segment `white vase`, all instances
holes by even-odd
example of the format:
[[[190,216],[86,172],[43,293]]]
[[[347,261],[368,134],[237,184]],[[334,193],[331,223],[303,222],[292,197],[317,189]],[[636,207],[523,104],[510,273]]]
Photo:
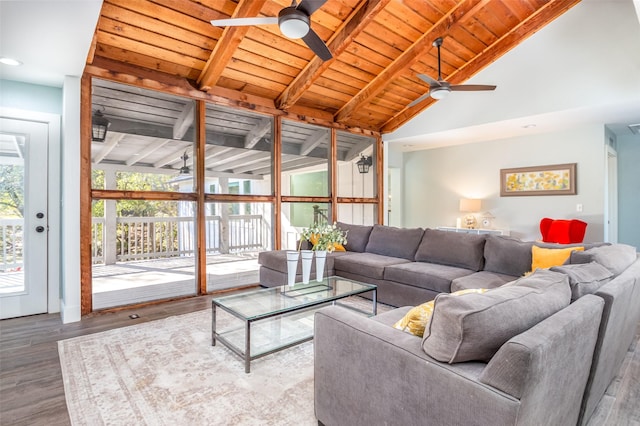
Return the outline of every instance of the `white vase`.
[[[327,250],[318,250],[320,251],[316,251],[316,280],[319,282],[323,282],[325,263],[327,254]]]
[[[292,287],[295,283],[299,253],[298,251],[286,251],[287,261],[287,284]]]
[[[308,284],[310,279],[311,267],[314,253],[310,250],[301,250],[302,266],[302,281],[304,284]]]

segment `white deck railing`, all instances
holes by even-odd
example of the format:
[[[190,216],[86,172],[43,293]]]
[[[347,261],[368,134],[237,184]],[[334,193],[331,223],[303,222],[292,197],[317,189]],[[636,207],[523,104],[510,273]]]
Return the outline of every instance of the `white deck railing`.
[[[140,217],[120,217],[116,218],[115,247],[108,248],[105,242],[106,222],[104,218],[93,218],[92,230],[92,255],[94,263],[105,263],[105,250],[116,250],[116,261],[125,261],[194,255],[196,246],[194,219],[189,217],[160,217],[156,218]],[[245,251],[267,250],[271,244],[270,227],[262,215],[229,215],[226,224],[220,216],[206,216],[206,254],[227,253],[239,253]]]
[[[0,272],[5,272],[19,269],[23,267],[23,233],[24,219],[20,218],[14,219],[0,219]]]

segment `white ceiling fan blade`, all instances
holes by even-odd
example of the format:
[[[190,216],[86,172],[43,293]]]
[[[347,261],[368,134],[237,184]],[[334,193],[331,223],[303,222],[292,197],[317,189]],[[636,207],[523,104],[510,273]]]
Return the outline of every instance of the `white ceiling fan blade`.
[[[235,18],[212,20],[210,21],[212,25],[217,26],[240,26],[257,25],[261,25],[278,24],[278,17],[251,17],[249,18]]]

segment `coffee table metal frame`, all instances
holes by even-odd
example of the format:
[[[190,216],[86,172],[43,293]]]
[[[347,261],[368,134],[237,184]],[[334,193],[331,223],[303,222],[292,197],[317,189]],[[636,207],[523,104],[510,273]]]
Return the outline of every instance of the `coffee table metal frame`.
[[[276,317],[283,317],[288,314],[309,311],[311,316],[321,305],[334,304],[339,300],[355,295],[372,292],[372,314],[377,315],[377,285],[367,284],[340,277],[331,276],[326,278],[321,282],[312,281],[308,284],[298,283],[294,286],[286,286],[260,289],[229,296],[212,299],[212,346],[215,346],[217,341],[221,342],[236,354],[244,359],[245,373],[250,373],[250,361],[313,339],[313,332],[309,335],[280,346],[276,346],[272,349],[255,355],[251,355],[251,327],[254,322]],[[244,314],[225,304],[239,298],[255,295],[274,298],[289,298],[291,305],[272,310],[265,309],[250,316]],[[216,312],[218,307],[244,322],[244,348],[240,347],[225,337],[224,332],[219,332],[216,328]],[[340,286],[345,287],[351,285],[351,289],[344,289],[336,294],[336,288]],[[340,304],[351,309],[355,308]]]

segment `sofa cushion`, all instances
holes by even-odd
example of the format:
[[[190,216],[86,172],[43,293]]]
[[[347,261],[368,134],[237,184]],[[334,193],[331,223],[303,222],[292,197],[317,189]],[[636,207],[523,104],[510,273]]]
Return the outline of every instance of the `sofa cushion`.
[[[415,261],[427,262],[460,267],[476,271],[482,270],[484,263],[484,247],[486,239],[485,235],[461,233],[430,229],[426,229],[421,242],[415,255]]]
[[[404,331],[419,337],[423,337],[424,331],[431,319],[434,306],[434,300],[432,300],[414,307],[407,312],[405,316],[396,322],[393,327],[399,330]],[[459,296],[470,293],[483,293],[487,291],[487,289],[483,289],[470,289],[458,291],[450,294],[453,296]]]
[[[437,360],[450,363],[476,360],[488,361],[502,345],[512,337],[521,333],[551,315],[569,305],[571,296],[568,279],[566,275],[544,269],[540,269],[528,276],[482,294],[469,294],[464,297],[453,297],[448,294],[440,294],[435,300],[433,316],[423,338],[423,350],[430,356]]]
[[[595,293],[603,285],[610,281],[613,277],[613,273],[603,266],[596,262],[592,262],[584,264],[575,264],[551,267],[551,271],[563,273],[569,277],[569,282],[572,294],[571,299],[572,302],[585,295]]]
[[[345,248],[347,251],[364,252],[366,248],[373,226],[359,225],[349,224],[341,222],[337,222],[337,227],[346,232],[347,243],[345,244]]]
[[[351,253],[346,256],[336,257],[334,267],[337,276],[341,272],[345,272],[374,279],[383,280],[385,267],[402,263],[409,263],[408,260],[395,257],[385,256],[372,253]],[[342,257],[350,259],[344,262],[340,261]]]
[[[467,289],[476,288],[481,288],[490,289],[499,287],[509,282],[513,281],[516,277],[509,275],[486,271],[480,271],[461,277],[455,278],[451,283],[451,292]]]
[[[366,248],[366,252],[387,256],[397,257],[413,261],[415,256],[416,251],[422,239],[424,231],[422,228],[400,228],[375,224],[371,233]]]
[[[391,265],[385,268],[384,273],[384,280],[390,281],[435,291],[436,292],[450,292],[452,280],[473,273],[473,272],[467,269],[444,265],[420,262],[410,262],[399,264]]]
[[[558,248],[556,249],[539,247],[536,245],[532,245],[532,260],[531,271],[534,271],[539,268],[550,268],[550,267],[563,265],[570,257],[573,251],[583,251],[584,247],[580,246],[576,247]]]
[[[531,248],[534,242],[526,242],[516,239],[502,236],[490,235],[486,239],[484,257],[485,255],[485,263],[484,270],[514,276],[521,276],[525,273],[531,270]]]
[[[616,276],[620,274],[636,260],[638,255],[635,248],[629,245],[623,244],[614,244],[591,248],[583,252],[575,252],[571,254],[570,264],[589,263],[594,261],[604,266]]]

